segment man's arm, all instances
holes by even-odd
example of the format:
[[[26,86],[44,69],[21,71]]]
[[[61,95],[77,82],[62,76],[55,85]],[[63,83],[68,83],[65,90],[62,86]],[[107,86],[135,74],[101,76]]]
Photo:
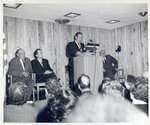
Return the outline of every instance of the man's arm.
[[[8,75],[9,74],[15,76],[22,76],[22,72],[16,70],[16,64],[15,66],[16,62],[15,60],[11,60],[9,63]]]

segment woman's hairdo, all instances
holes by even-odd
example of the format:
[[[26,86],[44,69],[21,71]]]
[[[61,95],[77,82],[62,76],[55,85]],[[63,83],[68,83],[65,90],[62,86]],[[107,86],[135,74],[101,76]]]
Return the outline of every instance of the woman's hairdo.
[[[13,83],[9,88],[8,102],[9,104],[18,105],[24,105],[22,104],[26,103],[27,99],[27,87],[24,83],[20,82],[15,82],[17,83]]]
[[[82,34],[81,32],[77,32],[74,36],[74,40],[76,40],[76,38],[79,34],[83,35]]]
[[[142,100],[146,102],[147,104],[148,102],[148,79],[147,79],[143,77],[139,77],[139,79],[138,77],[136,83],[132,86],[131,87],[130,91],[133,95],[135,99],[140,100]]]
[[[49,111],[46,111],[51,114],[48,114],[52,116],[51,117],[55,118],[57,122],[58,121],[61,121],[64,117],[67,112],[68,114],[68,111],[74,107],[77,100],[77,96],[75,96],[73,91],[72,91],[68,89],[65,88],[61,89],[57,92],[53,98],[49,98],[48,103],[47,107],[48,106]]]

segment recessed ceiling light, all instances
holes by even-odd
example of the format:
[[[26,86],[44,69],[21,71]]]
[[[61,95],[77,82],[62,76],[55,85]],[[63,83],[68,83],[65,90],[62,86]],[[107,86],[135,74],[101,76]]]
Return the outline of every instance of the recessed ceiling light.
[[[23,4],[13,3],[6,3],[8,4],[3,4],[4,7],[16,9]]]
[[[119,20],[111,20],[105,23],[114,24],[120,22]]]
[[[65,15],[64,16],[72,18],[74,18],[81,15],[81,14],[71,12]]]

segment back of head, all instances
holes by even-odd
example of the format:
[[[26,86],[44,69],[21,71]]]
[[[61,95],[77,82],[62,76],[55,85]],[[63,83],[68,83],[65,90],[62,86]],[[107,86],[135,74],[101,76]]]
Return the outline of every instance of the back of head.
[[[125,100],[124,101],[120,101],[120,100],[114,97],[107,96],[103,96],[99,95],[100,96],[88,95],[87,93],[83,99],[78,102],[74,110],[72,111],[64,122],[80,123],[83,122],[92,123],[97,122],[95,123],[113,122],[128,122],[141,121],[143,122],[147,120],[147,116],[142,111],[138,109],[129,102]]]
[[[51,114],[48,114],[56,120],[56,121],[60,121],[67,116],[70,112],[73,107],[74,109],[75,104],[77,100],[77,97],[73,91],[63,88],[64,89],[60,89],[54,97],[49,99],[48,102],[48,109],[51,110],[47,112]]]
[[[83,74],[79,77],[78,81],[78,85],[79,84],[81,89],[91,88],[90,87],[90,80],[89,76]]]
[[[58,91],[60,90],[61,86],[61,85],[58,79],[56,78],[51,78],[47,79],[46,83],[46,87],[48,94],[54,94]]]
[[[148,80],[144,77],[139,77],[138,76],[137,81],[135,85],[131,87],[130,91],[133,95],[135,99],[144,101],[144,102],[148,103]]]
[[[18,105],[24,105],[22,104],[26,103],[27,99],[27,86],[21,82],[15,82],[17,83],[13,83],[9,88],[9,94],[8,98],[9,104]]]
[[[118,81],[114,80],[110,80],[109,78],[104,78],[106,79],[103,79],[102,83],[99,88],[99,92],[103,94],[105,94],[112,95],[118,97],[122,97],[120,98],[124,97],[125,89]]]

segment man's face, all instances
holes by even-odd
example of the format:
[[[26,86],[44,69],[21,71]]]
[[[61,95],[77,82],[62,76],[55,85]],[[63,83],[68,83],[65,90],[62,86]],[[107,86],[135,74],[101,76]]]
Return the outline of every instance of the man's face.
[[[105,51],[101,51],[100,54],[100,56],[105,57]]]
[[[36,56],[38,57],[36,58],[42,59],[43,57],[43,52],[40,50],[38,50]]]
[[[81,42],[82,40],[82,35],[80,34],[79,33],[77,37],[76,35],[76,40],[77,42]]]
[[[18,51],[17,55],[20,59],[24,59],[25,58],[25,54],[24,49],[23,51],[22,49]]]

